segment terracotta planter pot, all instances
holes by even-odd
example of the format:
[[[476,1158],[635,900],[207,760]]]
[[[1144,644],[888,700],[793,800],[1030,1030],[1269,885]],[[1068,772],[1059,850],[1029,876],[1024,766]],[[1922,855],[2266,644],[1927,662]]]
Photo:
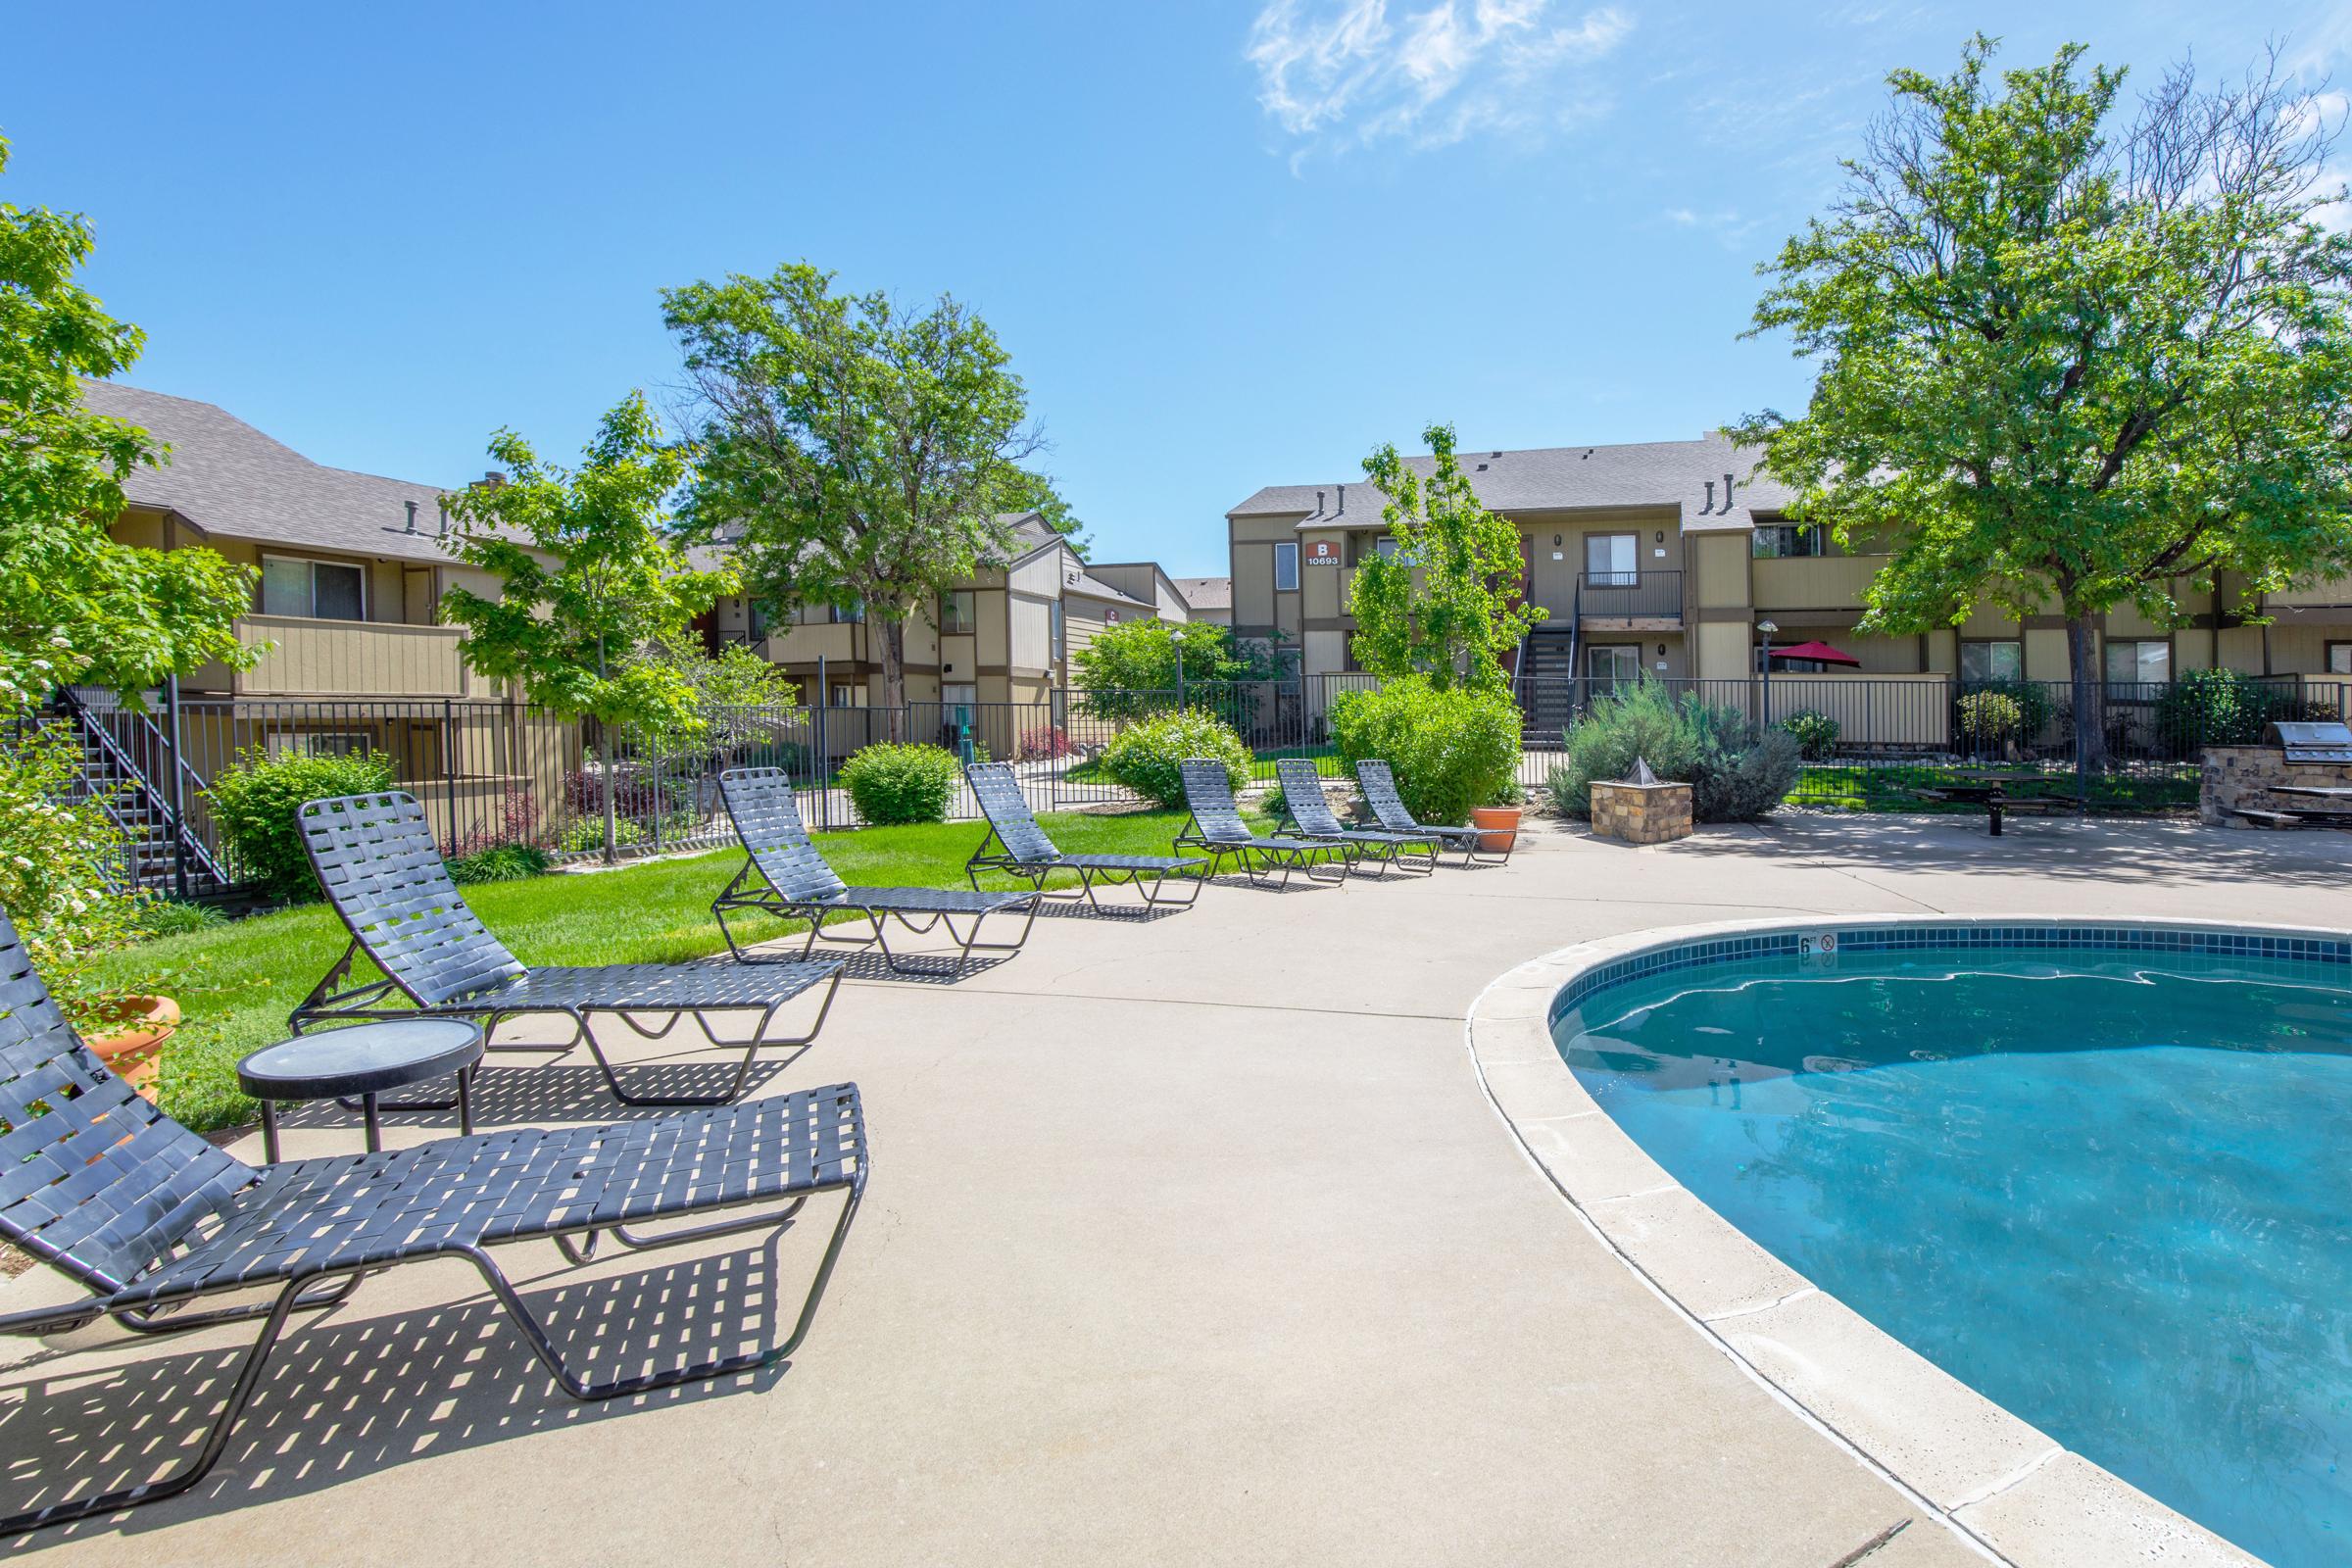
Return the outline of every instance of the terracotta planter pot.
[[[169,997],[127,997],[115,1008],[109,1022],[85,1037],[85,1044],[139,1094],[152,1102],[156,1098],[162,1046],[175,1033],[181,1017],[177,1003]]]
[[[1522,814],[1522,807],[1489,807],[1474,808],[1471,812],[1471,825],[1481,831],[1480,850],[1499,852],[1511,849],[1514,845]]]

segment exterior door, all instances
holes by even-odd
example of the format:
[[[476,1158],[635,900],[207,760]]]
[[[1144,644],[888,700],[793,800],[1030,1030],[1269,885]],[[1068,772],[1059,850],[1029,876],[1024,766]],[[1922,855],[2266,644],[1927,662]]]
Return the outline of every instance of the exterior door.
[[[1589,587],[1635,587],[1638,581],[1638,535],[1633,533],[1592,534],[1586,536],[1586,562],[1587,583]]]

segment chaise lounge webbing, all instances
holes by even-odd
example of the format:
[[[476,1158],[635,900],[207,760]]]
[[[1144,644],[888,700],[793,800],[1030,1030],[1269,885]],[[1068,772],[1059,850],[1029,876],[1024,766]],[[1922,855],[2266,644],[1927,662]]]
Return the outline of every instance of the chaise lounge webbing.
[[[788,775],[782,768],[761,767],[725,770],[720,777],[721,797],[748,855],[782,902],[796,906],[834,906],[847,909],[922,913],[983,914],[1028,903],[1033,894],[1023,891],[981,892],[957,889],[847,885],[820,855],[806,831]]]
[[[1011,863],[1024,866],[1053,865],[1069,869],[1152,871],[1177,869],[1201,863],[1194,858],[1082,853],[1068,856],[1059,851],[1035,818],[1021,791],[1012,766],[1006,763],[974,763],[965,769],[974,794]]]
[[[1395,833],[1434,835],[1452,843],[1478,839],[1481,830],[1470,826],[1428,825],[1420,823],[1405,807],[1396,786],[1392,768],[1386,760],[1367,759],[1356,764],[1358,782],[1367,805],[1383,828]]]
[[[411,1258],[429,1253],[803,1194],[849,1185],[864,1155],[861,1111],[855,1086],[837,1085],[778,1097],[605,1126],[521,1130],[444,1140],[394,1152],[305,1160],[271,1166],[222,1206],[219,1230],[120,1294],[122,1304]]]
[[[1180,774],[1188,805],[1201,839],[1212,845],[1274,850],[1306,851],[1332,848],[1309,840],[1282,836],[1266,837],[1253,834],[1241,817],[1224,762],[1211,760],[1188,760],[1180,762]]]
[[[1423,834],[1408,835],[1385,831],[1348,830],[1333,812],[1323,792],[1321,777],[1312,761],[1304,759],[1286,759],[1277,760],[1277,775],[1289,812],[1299,831],[1313,837],[1375,845],[1427,844],[1430,836]]]

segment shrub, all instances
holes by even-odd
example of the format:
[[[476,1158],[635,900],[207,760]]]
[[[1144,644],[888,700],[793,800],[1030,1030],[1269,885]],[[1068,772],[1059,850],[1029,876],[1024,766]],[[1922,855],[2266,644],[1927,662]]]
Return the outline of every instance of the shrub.
[[[1396,678],[1375,689],[1341,692],[1331,700],[1328,715],[1336,749],[1350,775],[1356,762],[1371,757],[1389,761],[1401,798],[1415,817],[1431,823],[1464,823],[1471,808],[1502,803],[1511,788],[1521,743],[1522,714],[1505,691],[1462,686],[1441,691],[1420,674]]]
[[[935,745],[882,743],[867,745],[850,757],[841,767],[841,780],[860,815],[872,826],[944,821],[959,771],[956,755]]]
[[[1792,737],[1803,760],[1815,761],[1830,760],[1834,755],[1841,727],[1836,719],[1816,710],[1806,710],[1790,714],[1777,722],[1776,727]]]
[[[1744,820],[1767,813],[1786,798],[1802,769],[1796,737],[1777,728],[1761,735],[1739,710],[1705,703],[1695,692],[1677,702],[1659,681],[1646,677],[1595,702],[1566,736],[1567,760],[1552,769],[1545,786],[1553,808],[1565,815],[1589,817],[1591,782],[1625,778],[1638,760],[1646,760],[1659,779],[1691,783],[1693,815],[1699,821]]]
[[[2230,668],[2183,670],[2166,687],[2157,701],[2157,729],[2174,756],[2191,756],[2201,746],[2238,746],[2259,744],[2270,721],[2303,718],[2308,706],[2289,689],[2267,685]],[[2324,716],[2332,720],[2336,715],[2329,706]]]
[[[1957,703],[1958,728],[1962,736],[1980,746],[1997,746],[2017,738],[2024,732],[2026,720],[2023,707],[2016,697],[2005,691],[1994,689],[1973,690],[1961,697]]]
[[[150,894],[137,900],[133,918],[138,938],[148,940],[217,927],[227,923],[227,915],[217,906],[178,900],[167,896]]]
[[[444,856],[452,860],[508,845],[537,845],[543,836],[534,791],[528,783],[518,782],[511,786],[501,798],[494,821],[477,820],[471,830],[458,835],[443,846]]]
[[[74,801],[70,794],[82,762],[78,748],[61,733],[42,729],[0,749],[0,900],[53,995],[77,1026],[97,1023],[120,992],[98,985],[94,972],[98,959],[138,938],[137,906],[115,889],[123,863],[124,838],[96,800]]]
[[[546,873],[553,861],[547,851],[531,844],[507,844],[481,850],[449,859],[448,867],[452,880],[461,885],[523,880]],[[601,845],[601,821],[597,838]]]
[[[1212,714],[1196,709],[1157,716],[1130,726],[1111,742],[1102,756],[1102,770],[1115,782],[1163,807],[1178,809],[1186,804],[1179,763],[1191,759],[1210,759],[1224,762],[1231,785],[1238,791],[1249,779],[1252,757],[1237,731]]]
[[[2005,697],[2017,706],[2019,717],[2011,737],[2029,744],[2044,733],[2059,710],[2048,684],[2034,681],[1997,679],[1970,683],[1959,700],[1965,704],[1969,695],[1991,694]],[[1965,719],[1955,712],[1955,724],[1966,732]]]
[[[1046,725],[1023,732],[1016,743],[1012,760],[1021,762],[1052,760],[1074,755],[1078,749],[1061,726]]]
[[[206,793],[229,859],[239,875],[256,882],[267,897],[285,904],[318,898],[319,890],[305,854],[297,813],[302,804],[315,799],[380,792],[393,787],[392,760],[383,754],[320,755],[293,752],[271,756],[256,747],[239,753],[236,761],[220,773]]]
[[[566,854],[601,853],[604,845],[604,825],[601,815],[574,820],[565,830],[560,841],[560,849]],[[649,837],[642,826],[634,820],[622,817],[616,819],[614,837],[615,847],[634,846]]]

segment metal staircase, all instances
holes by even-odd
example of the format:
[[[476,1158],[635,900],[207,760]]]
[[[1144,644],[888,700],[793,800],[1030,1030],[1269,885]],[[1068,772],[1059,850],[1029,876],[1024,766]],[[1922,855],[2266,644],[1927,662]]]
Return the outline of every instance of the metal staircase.
[[[125,885],[197,901],[221,901],[239,894],[234,879],[184,821],[184,805],[203,785],[191,767],[176,759],[165,734],[149,714],[126,709],[98,710],[70,689],[58,692],[48,725],[69,735],[82,757],[73,795],[75,803],[95,802],[125,838]],[[177,809],[169,784],[169,769],[175,764],[180,772]]]
[[[1562,746],[1562,734],[1575,716],[1577,635],[1572,624],[1566,631],[1536,630],[1528,633],[1520,661],[1520,705],[1523,716],[1523,747],[1532,750],[1552,750]]]

